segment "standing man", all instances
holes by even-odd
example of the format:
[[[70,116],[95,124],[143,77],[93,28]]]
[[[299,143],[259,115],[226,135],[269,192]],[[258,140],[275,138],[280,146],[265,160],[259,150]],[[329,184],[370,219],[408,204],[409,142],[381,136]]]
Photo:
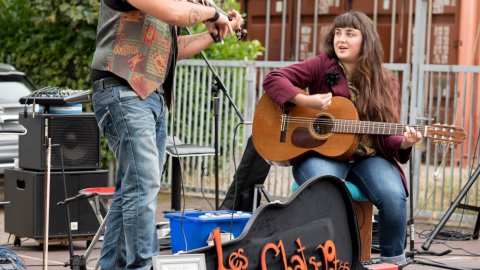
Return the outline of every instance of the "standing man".
[[[100,256],[100,265],[102,269],[150,269],[152,264],[151,258],[158,253],[158,240],[155,226],[156,208],[167,135],[166,112],[171,103],[173,79],[176,61],[197,54],[217,40],[224,39],[228,33],[233,34],[233,30],[239,29],[243,21],[238,12],[234,11],[228,14],[232,21],[214,7],[184,1],[168,0],[102,0],[97,30],[96,49],[91,67],[91,76],[93,92],[92,103],[98,125],[116,159],[116,189],[109,212],[107,227]],[[204,21],[209,31],[191,36],[178,36],[178,26],[182,27],[194,25]]]

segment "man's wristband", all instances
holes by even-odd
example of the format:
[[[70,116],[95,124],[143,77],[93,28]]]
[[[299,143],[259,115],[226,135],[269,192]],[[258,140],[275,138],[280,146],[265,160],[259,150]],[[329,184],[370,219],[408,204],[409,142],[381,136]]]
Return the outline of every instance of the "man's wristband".
[[[211,32],[210,33],[210,34],[212,38],[214,41],[214,43],[220,43],[221,41],[221,40],[218,34],[216,35]]]
[[[217,21],[219,19],[220,15],[217,8],[215,8],[215,13],[213,17],[205,21],[208,22],[212,22],[212,23]]]

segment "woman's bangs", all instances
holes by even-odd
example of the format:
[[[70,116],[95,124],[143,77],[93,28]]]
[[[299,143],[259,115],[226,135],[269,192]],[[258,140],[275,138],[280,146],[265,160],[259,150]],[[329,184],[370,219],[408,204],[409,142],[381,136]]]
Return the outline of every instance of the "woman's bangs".
[[[333,23],[333,27],[334,29],[339,28],[352,28],[360,30],[360,24],[361,26],[359,19],[351,13],[346,13],[339,16],[335,19]]]

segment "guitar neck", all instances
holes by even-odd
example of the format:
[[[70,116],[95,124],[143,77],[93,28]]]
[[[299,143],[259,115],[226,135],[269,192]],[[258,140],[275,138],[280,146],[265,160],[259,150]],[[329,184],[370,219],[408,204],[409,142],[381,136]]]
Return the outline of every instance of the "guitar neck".
[[[331,132],[338,133],[363,134],[382,135],[403,135],[406,125],[402,124],[393,123],[375,122],[367,121],[347,120],[335,119],[334,122],[334,126]],[[408,126],[413,127],[416,131],[420,131],[424,135],[426,126],[412,125]]]

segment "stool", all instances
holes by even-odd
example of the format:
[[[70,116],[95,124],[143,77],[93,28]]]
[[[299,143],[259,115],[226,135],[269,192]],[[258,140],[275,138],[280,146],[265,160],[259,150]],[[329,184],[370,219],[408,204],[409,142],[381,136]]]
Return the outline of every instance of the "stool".
[[[359,232],[361,243],[361,261],[365,262],[370,260],[371,255],[372,239],[372,231],[373,223],[372,219],[373,215],[373,204],[369,201],[354,201],[355,209],[356,213],[357,223],[359,227]]]
[[[367,198],[358,188],[357,186],[350,182],[346,181],[346,185],[354,201],[355,211],[356,212],[357,224],[359,227],[359,232],[361,243],[361,261],[369,261],[371,256],[372,234],[372,229],[373,223],[372,219],[373,213],[373,205]],[[292,185],[292,192],[298,189],[298,184],[294,181]]]
[[[166,152],[168,155],[172,157],[172,168],[171,199],[171,208],[177,211],[181,210],[181,193],[182,173],[181,169],[180,158],[184,157],[207,156],[211,156],[215,155],[215,149],[211,147],[207,147],[190,144],[184,144],[179,138],[170,136],[167,137]]]
[[[85,196],[94,194],[94,196],[88,198],[89,203],[93,210],[98,220],[100,225],[93,239],[87,249],[84,255],[85,261],[88,261],[88,258],[103,232],[105,228],[109,211],[109,201],[113,196],[115,191],[115,187],[93,187],[80,190],[79,193],[85,195]],[[102,216],[100,205],[100,203],[105,211],[105,216]],[[96,264],[95,269],[98,269],[98,259]]]

